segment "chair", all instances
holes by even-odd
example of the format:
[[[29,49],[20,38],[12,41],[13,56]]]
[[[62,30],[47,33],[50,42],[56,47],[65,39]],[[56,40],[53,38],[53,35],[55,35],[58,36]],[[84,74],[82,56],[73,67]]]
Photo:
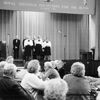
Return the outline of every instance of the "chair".
[[[91,94],[67,94],[66,96],[66,100],[96,100],[96,94],[89,93]]]

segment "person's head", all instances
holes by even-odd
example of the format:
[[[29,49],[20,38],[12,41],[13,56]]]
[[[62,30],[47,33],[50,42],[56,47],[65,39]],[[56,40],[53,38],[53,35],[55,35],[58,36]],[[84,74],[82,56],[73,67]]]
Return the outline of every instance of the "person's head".
[[[0,64],[0,77],[4,76],[3,75],[4,69],[4,66],[8,63],[5,61],[1,61]]]
[[[16,35],[16,39],[18,39],[18,35]]]
[[[72,64],[71,69],[71,74],[73,74],[75,76],[79,76],[80,77],[85,75],[85,65],[83,63],[79,62],[76,62]]]
[[[66,63],[61,60],[55,60],[54,62],[58,70],[63,67],[63,65]]]
[[[51,60],[53,61],[50,61],[52,65],[53,68],[57,68],[56,67],[55,61]]]
[[[4,67],[4,75],[14,78],[16,77],[16,72],[17,68],[15,64],[7,63]]]
[[[50,38],[46,37],[46,41],[49,41],[49,39]]]
[[[0,69],[3,69],[4,67],[7,63],[6,61],[1,61],[0,64]]]
[[[41,68],[40,65],[39,61],[37,60],[33,60],[29,61],[27,68],[28,72],[31,73],[35,73],[39,72],[40,68]]]
[[[26,33],[25,38],[26,39],[28,39],[28,35]]]
[[[99,78],[100,76],[100,67],[99,65],[97,69],[98,73]]]
[[[8,56],[6,60],[6,62],[11,63],[13,63],[14,59],[12,56]]]
[[[47,78],[52,79],[56,78],[60,78],[60,76],[57,70],[55,69],[49,69],[46,74],[47,76]]]
[[[52,63],[48,61],[44,63],[44,70],[46,71],[52,68]]]
[[[68,91],[68,86],[66,82],[62,79],[58,78],[50,80],[49,80],[46,85],[44,91],[44,99],[47,100],[65,100],[66,99],[66,95]]]
[[[36,36],[33,36],[33,40],[36,40]]]

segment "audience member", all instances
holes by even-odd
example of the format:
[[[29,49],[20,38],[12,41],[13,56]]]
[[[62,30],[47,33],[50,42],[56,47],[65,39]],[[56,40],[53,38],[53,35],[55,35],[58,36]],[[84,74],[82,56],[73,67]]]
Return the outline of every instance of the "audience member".
[[[37,92],[36,90],[44,90],[45,86],[45,82],[40,79],[36,74],[38,73],[40,69],[40,65],[38,60],[33,60],[29,61],[27,68],[28,72],[27,72],[22,80],[21,85],[21,86],[27,90],[34,95],[35,98],[37,94]]]
[[[52,68],[53,68],[52,63],[48,61],[47,60],[44,64],[44,68],[45,72]]]
[[[100,78],[100,67],[99,65],[97,69],[98,75]]]
[[[85,76],[85,65],[83,63],[79,62],[75,62],[71,67],[71,74],[66,75],[62,78],[68,83],[69,91],[68,92],[67,99],[65,100],[90,100],[90,95],[89,97],[91,90],[89,78],[88,80]]]
[[[6,60],[6,62],[11,63],[15,62],[14,61],[14,58],[12,56],[8,56]]]
[[[65,74],[66,73],[64,67],[65,62],[64,62],[61,60],[54,60],[56,61],[51,61],[53,68],[55,68],[59,73],[61,78],[63,78],[63,77]]]
[[[44,65],[45,73],[43,79],[44,80],[55,78],[60,78],[60,76],[57,70],[52,67],[52,63],[48,61],[49,62],[45,62]]]
[[[32,98],[32,97],[25,89],[21,87],[21,85],[17,83],[14,79],[16,77],[16,73],[17,67],[13,64],[9,63],[4,66],[4,71],[3,76],[0,80],[0,97],[4,100],[34,100],[34,98]]]
[[[91,81],[91,86],[95,89],[99,89],[100,91],[100,78],[93,78],[96,80],[92,82]],[[100,77],[100,67],[99,65],[97,69],[98,75],[98,77]]]
[[[62,79],[58,78],[54,79],[47,81],[47,83],[45,87],[44,94],[44,99],[47,100],[67,100],[66,97],[66,95],[68,91],[68,86],[66,82]]]
[[[1,61],[0,64],[0,79],[3,75],[4,69],[4,66],[8,63],[5,61]]]

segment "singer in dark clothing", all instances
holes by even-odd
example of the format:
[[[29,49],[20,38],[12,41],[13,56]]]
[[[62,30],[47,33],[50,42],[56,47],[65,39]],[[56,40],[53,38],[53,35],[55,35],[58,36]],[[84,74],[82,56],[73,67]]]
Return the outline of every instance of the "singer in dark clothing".
[[[30,59],[32,52],[33,42],[30,38],[29,36],[29,38],[25,40],[24,44],[25,48],[25,60],[30,60]]]
[[[39,60],[41,60],[42,53],[42,49],[43,41],[41,37],[39,35],[35,41],[36,47],[35,45],[35,50],[36,58]]]
[[[35,49],[36,47],[35,43],[36,37],[34,35],[33,40],[33,44],[32,51],[33,59],[36,59]]]
[[[14,55],[14,59],[18,59],[19,57],[19,53],[20,41],[18,38],[18,36],[16,36],[16,37],[13,41],[13,45]]]

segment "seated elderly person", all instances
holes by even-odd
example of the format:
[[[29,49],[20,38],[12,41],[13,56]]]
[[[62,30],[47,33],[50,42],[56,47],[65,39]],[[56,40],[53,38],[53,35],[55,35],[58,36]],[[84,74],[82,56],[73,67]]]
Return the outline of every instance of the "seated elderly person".
[[[11,56],[9,56],[6,58],[6,62],[11,63],[15,62],[14,61],[14,58]]]
[[[47,60],[44,64],[44,70],[45,72],[52,68],[53,68],[52,63],[48,61]]]
[[[60,76],[57,70],[52,67],[52,63],[50,62],[45,62],[44,65],[45,73],[43,77],[43,80],[55,78],[60,78]]]
[[[56,61],[51,61],[53,68],[55,68],[58,72],[61,78],[63,78],[63,76],[64,76],[66,72],[65,73],[64,65],[66,62],[61,61],[63,60],[54,60]]]
[[[45,87],[44,94],[44,99],[47,100],[67,100],[66,97],[66,95],[68,91],[68,86],[66,82],[62,79],[61,78],[58,78],[54,79],[47,81],[47,83]]]
[[[14,79],[16,76],[16,71],[17,67],[13,64],[9,63],[4,66],[4,71],[3,76],[0,80],[0,99],[7,100],[34,100],[34,98],[32,98],[32,96],[24,89],[23,89],[21,85],[17,83]]]
[[[44,90],[45,86],[45,82],[40,79],[36,74],[38,73],[40,69],[40,65],[38,60],[33,60],[29,61],[27,68],[28,71],[25,75],[21,82],[21,86],[25,89],[29,91],[29,92],[33,94],[33,95],[35,98],[37,94],[35,90]]]
[[[96,81],[91,82],[92,87],[97,90],[100,90],[100,67],[99,65],[97,69],[98,75],[99,78],[95,78]]]
[[[0,79],[3,75],[4,69],[4,66],[8,63],[5,61],[1,61],[0,64]]]
[[[85,65],[83,63],[79,62],[75,62],[71,67],[71,72],[70,70],[71,74],[65,75],[63,78],[68,84],[69,89],[68,93],[67,98],[66,100],[90,100],[90,96],[89,96],[91,91],[90,82],[90,80],[86,77],[85,76]]]

